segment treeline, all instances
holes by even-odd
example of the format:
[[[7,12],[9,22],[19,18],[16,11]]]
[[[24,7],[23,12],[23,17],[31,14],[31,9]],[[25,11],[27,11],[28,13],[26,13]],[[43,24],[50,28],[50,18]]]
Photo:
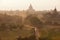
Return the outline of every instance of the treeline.
[[[21,33],[18,35],[19,37],[17,38],[17,40],[36,40],[34,35],[31,34],[33,34],[33,32],[29,32],[34,30],[28,30],[28,28],[25,29],[26,25],[29,25],[30,26],[38,28],[40,30],[39,32],[40,32],[41,35],[40,35],[40,38],[39,38],[40,40],[51,40],[54,37],[54,38],[60,37],[60,28],[56,28],[54,27],[54,28],[51,28],[50,24],[48,27],[45,25],[45,23],[42,22],[41,20],[38,18],[38,16],[35,15],[27,15],[27,17],[22,21],[23,18],[21,16],[14,15],[12,16],[12,15],[7,15],[7,14],[0,14],[0,31],[18,31],[18,33],[16,32],[16,33],[14,32],[14,33],[13,32],[10,32],[14,34],[14,37],[15,35],[17,33],[18,34],[18,33]],[[21,34],[22,36],[25,36],[24,38],[21,38]],[[26,38],[26,36],[29,36],[29,37]],[[29,34],[29,35],[26,35]],[[25,21],[23,22],[23,21]],[[18,29],[20,29],[18,30]],[[57,27],[57,26],[56,26]],[[21,30],[21,31],[20,31]],[[6,34],[5,34],[6,35]],[[30,35],[30,36],[29,36]],[[8,38],[8,37],[7,37]],[[12,39],[12,38],[11,39]]]
[[[22,17],[15,15],[13,16],[5,14],[0,14],[0,31],[6,31],[16,29],[19,27],[21,27],[22,23]]]

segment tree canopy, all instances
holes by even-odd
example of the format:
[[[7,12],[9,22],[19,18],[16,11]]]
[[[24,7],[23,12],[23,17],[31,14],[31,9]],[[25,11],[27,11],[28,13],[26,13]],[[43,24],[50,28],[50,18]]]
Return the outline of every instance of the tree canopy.
[[[26,20],[25,18],[25,24],[30,25],[36,27],[42,27],[43,24],[41,20],[40,22],[40,19],[36,16],[28,15],[30,16],[27,16]]]

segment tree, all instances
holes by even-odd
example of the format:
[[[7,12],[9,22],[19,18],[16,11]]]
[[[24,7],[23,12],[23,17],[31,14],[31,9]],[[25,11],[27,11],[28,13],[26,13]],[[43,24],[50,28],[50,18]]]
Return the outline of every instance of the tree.
[[[32,25],[30,26],[36,27],[40,27],[41,28],[43,24],[41,20],[40,22],[40,20],[37,16],[31,15],[27,16],[27,18],[25,20],[25,24]]]

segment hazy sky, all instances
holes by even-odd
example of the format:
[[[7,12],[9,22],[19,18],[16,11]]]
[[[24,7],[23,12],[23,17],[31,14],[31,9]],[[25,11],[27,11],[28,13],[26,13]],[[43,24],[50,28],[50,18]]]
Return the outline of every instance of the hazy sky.
[[[33,8],[37,10],[47,10],[54,9],[56,5],[56,7],[59,11],[60,9],[60,0],[0,0],[0,9],[16,9],[14,10],[19,9],[19,10],[28,9],[29,5],[32,4]]]

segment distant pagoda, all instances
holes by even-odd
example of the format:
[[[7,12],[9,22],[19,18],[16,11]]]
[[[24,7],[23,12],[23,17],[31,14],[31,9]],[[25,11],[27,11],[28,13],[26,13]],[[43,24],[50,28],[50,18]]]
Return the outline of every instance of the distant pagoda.
[[[53,9],[53,14],[57,15],[58,13],[57,8],[56,10],[56,6],[54,10]]]
[[[28,11],[35,11],[32,6],[31,3],[28,9]]]

